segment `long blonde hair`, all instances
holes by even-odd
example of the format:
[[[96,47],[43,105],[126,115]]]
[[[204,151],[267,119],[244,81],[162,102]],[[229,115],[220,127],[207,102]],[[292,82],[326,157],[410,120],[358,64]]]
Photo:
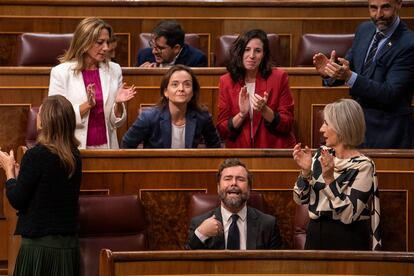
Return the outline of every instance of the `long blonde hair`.
[[[38,143],[43,145],[49,149],[53,153],[59,156],[61,161],[68,173],[69,177],[73,175],[76,169],[76,160],[74,155],[80,143],[75,137],[76,119],[74,110],[72,105],[64,96],[58,95],[54,95],[48,97],[44,100],[39,112],[40,124],[41,129],[37,139]]]
[[[100,31],[104,29],[108,30],[110,39],[111,39],[113,35],[113,31],[111,26],[101,19],[94,17],[89,17],[84,19],[80,22],[76,28],[69,48],[64,55],[59,58],[60,63],[71,61],[74,61],[76,64],[74,70],[76,74],[83,70],[86,66],[85,61],[85,56],[87,52],[99,38]],[[104,60],[106,64],[109,60]]]

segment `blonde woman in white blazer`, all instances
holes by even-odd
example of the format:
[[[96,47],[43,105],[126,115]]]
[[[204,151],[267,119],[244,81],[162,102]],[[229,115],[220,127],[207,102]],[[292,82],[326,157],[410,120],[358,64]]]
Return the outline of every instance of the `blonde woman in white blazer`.
[[[126,111],[124,103],[133,98],[136,92],[134,86],[128,87],[122,81],[122,74],[121,67],[117,64],[109,61],[108,53],[109,49],[108,43],[113,34],[112,27],[99,18],[86,18],[80,22],[75,31],[73,39],[67,52],[60,58],[61,64],[52,68],[50,78],[49,95],[59,94],[64,96],[72,103],[76,116],[76,125],[75,136],[80,142],[79,148],[108,148],[115,149],[119,148],[116,129],[126,121]]]

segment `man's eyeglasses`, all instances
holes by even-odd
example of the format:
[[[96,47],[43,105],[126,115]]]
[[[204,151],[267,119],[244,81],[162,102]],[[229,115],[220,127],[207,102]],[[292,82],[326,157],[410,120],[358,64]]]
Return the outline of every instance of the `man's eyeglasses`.
[[[168,48],[170,46],[163,47],[159,46],[152,40],[149,41],[149,46],[153,49],[160,53],[162,53],[163,50]]]

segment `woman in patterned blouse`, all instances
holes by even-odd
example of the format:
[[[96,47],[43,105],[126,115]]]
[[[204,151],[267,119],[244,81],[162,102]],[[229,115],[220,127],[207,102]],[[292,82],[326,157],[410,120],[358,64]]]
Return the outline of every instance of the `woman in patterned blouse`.
[[[309,212],[310,220],[307,231],[305,249],[332,250],[379,250],[381,246],[379,227],[380,216],[377,179],[373,161],[359,152],[356,147],[363,142],[365,131],[365,122],[363,112],[360,106],[356,101],[349,99],[343,99],[327,105],[324,109],[324,123],[320,129],[326,141],[326,146],[321,147],[312,158],[311,151],[308,147],[302,148],[300,143],[295,146],[293,152],[293,158],[301,169],[301,173],[294,187],[293,198],[297,204],[309,204]]]

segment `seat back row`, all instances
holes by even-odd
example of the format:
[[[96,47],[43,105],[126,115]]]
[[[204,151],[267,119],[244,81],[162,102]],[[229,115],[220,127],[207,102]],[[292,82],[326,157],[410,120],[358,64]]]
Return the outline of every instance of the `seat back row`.
[[[18,38],[17,54],[15,60],[15,65],[20,66],[53,66],[59,63],[57,58],[63,54],[69,47],[74,34],[54,34],[32,33],[23,33]],[[336,50],[338,56],[345,56],[347,50],[351,47],[354,35],[352,34],[304,34],[300,41],[294,66],[300,67],[303,66],[312,66],[312,58],[315,53],[320,52],[329,55],[332,49]],[[223,35],[216,38],[216,43],[214,52],[212,55],[213,59],[212,64],[216,67],[225,67],[229,60],[229,50],[233,42],[237,39],[237,35]],[[280,46],[279,36],[276,34],[268,34],[270,49],[271,62],[276,66],[278,65]],[[185,35],[185,42],[196,48],[200,48],[200,39],[197,34],[189,33]],[[141,33],[139,37],[139,42],[140,48],[149,47],[149,42],[151,39],[151,33]]]

